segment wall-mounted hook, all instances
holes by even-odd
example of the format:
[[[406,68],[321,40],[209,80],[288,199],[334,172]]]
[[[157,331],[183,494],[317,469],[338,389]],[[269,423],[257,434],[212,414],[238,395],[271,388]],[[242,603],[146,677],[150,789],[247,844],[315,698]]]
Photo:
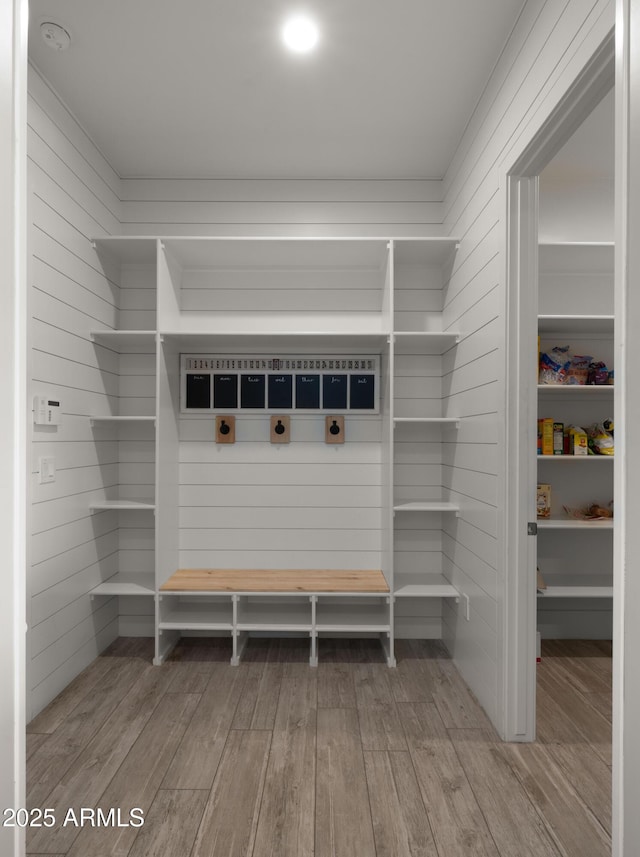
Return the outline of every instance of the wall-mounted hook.
[[[325,442],[333,444],[343,444],[345,439],[344,420],[344,416],[339,415],[337,416],[327,416],[325,423]]]
[[[215,434],[216,443],[222,443],[226,444],[235,442],[235,418],[233,415],[229,416],[224,416],[216,415]]]
[[[290,419],[288,415],[271,416],[270,437],[271,443],[289,443],[290,439]]]

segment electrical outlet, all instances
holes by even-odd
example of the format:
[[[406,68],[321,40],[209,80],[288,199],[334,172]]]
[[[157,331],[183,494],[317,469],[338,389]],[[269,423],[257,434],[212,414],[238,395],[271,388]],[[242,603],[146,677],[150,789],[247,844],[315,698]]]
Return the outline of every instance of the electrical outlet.
[[[45,484],[55,482],[56,477],[55,458],[51,456],[39,458],[39,484]]]

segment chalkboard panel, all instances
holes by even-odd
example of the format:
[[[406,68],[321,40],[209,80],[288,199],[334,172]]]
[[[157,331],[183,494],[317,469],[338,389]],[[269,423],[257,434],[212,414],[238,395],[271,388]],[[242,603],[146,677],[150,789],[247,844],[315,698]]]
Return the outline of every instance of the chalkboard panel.
[[[292,374],[276,375],[272,374],[268,376],[268,407],[271,409],[291,409],[293,404],[293,393]]]
[[[320,409],[320,376],[317,374],[296,374],[296,409]]]
[[[238,395],[237,390],[237,374],[214,374],[214,407],[218,409],[233,409],[237,408]]]
[[[265,408],[265,374],[243,374],[241,377],[241,406],[243,409],[248,408]]]
[[[371,374],[352,374],[350,377],[350,409],[375,409],[375,375]]]
[[[347,408],[347,375],[343,374],[323,374],[323,409],[338,410]]]
[[[192,374],[188,373],[186,377],[186,407],[194,409],[210,409],[211,405],[211,376],[208,374]]]

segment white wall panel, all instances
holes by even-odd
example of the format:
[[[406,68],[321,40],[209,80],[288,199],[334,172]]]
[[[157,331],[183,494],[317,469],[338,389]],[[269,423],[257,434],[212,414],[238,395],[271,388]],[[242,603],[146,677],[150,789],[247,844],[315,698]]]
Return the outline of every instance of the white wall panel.
[[[437,232],[442,222],[440,181],[363,181],[231,180],[223,181],[127,180],[123,182],[123,228],[126,234],[154,235],[161,234],[184,235],[266,235],[355,236],[427,235]]]
[[[613,25],[613,3],[603,0],[555,2],[526,2],[520,18],[469,123],[445,179],[445,223],[449,232],[462,238],[444,299],[444,326],[461,330],[463,341],[444,357],[445,372],[443,412],[474,418],[463,420],[459,433],[460,451],[452,446],[445,448],[443,478],[461,501],[462,516],[448,526],[444,537],[445,571],[471,598],[471,621],[466,622],[456,610],[444,608],[445,640],[460,670],[499,729],[504,715],[500,707],[501,664],[499,654],[505,623],[501,614],[502,594],[498,586],[499,575],[510,571],[498,569],[497,522],[501,516],[502,451],[498,445],[486,458],[477,444],[500,443],[502,434],[505,295],[503,284],[506,199],[503,195],[501,172],[510,156],[523,150]]]
[[[117,546],[116,518],[89,515],[88,499],[104,494],[105,486],[117,481],[117,449],[112,439],[96,441],[86,415],[109,411],[116,406],[118,357],[104,351],[100,355],[89,340],[90,328],[115,325],[119,288],[103,275],[90,238],[120,230],[119,180],[71,116],[34,71],[30,80],[28,145],[31,231],[29,268],[31,327],[30,392],[57,395],[62,403],[62,426],[33,429],[31,512],[32,539],[27,591],[32,600],[29,612],[28,715],[33,716],[112,640],[118,631],[114,606],[92,602],[88,593],[102,578],[114,570]],[[43,455],[55,457],[56,481],[46,485],[37,484],[38,458]]]

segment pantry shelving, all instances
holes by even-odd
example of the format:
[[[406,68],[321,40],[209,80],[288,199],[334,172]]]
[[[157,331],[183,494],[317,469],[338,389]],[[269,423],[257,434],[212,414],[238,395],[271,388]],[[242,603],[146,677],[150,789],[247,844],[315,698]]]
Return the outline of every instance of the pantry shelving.
[[[108,412],[90,416],[92,427],[119,445],[119,484],[110,487],[116,498],[93,498],[90,511],[113,515],[123,544],[144,539],[144,561],[138,572],[124,568],[95,588],[94,596],[148,595],[156,638],[156,662],[160,664],[182,633],[229,633],[233,639],[233,662],[238,663],[247,633],[309,634],[312,664],[317,662],[316,639],[321,634],[358,633],[379,635],[393,666],[393,635],[405,624],[420,621],[426,632],[441,628],[446,603],[460,595],[443,564],[442,540],[460,511],[459,498],[442,479],[443,444],[454,440],[462,419],[449,411],[443,384],[443,368],[463,338],[459,329],[443,330],[443,300],[458,241],[452,238],[393,239],[287,239],[152,237],[102,238],[94,242],[101,263],[120,293],[116,328],[88,331],[97,352],[118,380]],[[212,444],[211,417],[180,413],[180,354],[333,355],[379,355],[380,365],[380,413],[349,416],[346,445],[324,446],[313,414],[293,414],[292,442],[284,447],[261,446],[262,413],[245,413],[238,424],[237,444],[224,447]],[[248,568],[259,556],[271,566],[346,567],[351,563],[381,567],[387,594],[363,589],[355,596],[340,588],[330,593],[259,592],[162,591],[177,568]],[[257,525],[273,504],[284,509],[276,528]],[[126,518],[152,513],[152,523],[137,516],[131,525]],[[122,548],[131,564],[136,551]],[[318,527],[333,536],[317,538]],[[382,454],[371,457],[372,442]]]
[[[538,598],[538,626],[543,634],[594,637],[608,637],[611,630],[611,611],[587,607],[589,603],[612,598],[612,548],[613,518],[587,520],[571,517],[563,508],[580,509],[594,502],[606,506],[613,498],[613,455],[561,455],[538,455],[538,482],[551,485],[551,517],[538,519],[537,563],[546,583]],[[591,360],[604,362],[608,370],[613,370],[613,243],[569,242],[539,245],[539,309],[538,326],[541,353],[558,346],[569,346],[570,354],[589,355]],[[538,384],[538,417],[550,418],[567,426],[572,424],[584,428],[613,418],[614,384],[597,385]],[[559,603],[555,610],[548,601]]]

